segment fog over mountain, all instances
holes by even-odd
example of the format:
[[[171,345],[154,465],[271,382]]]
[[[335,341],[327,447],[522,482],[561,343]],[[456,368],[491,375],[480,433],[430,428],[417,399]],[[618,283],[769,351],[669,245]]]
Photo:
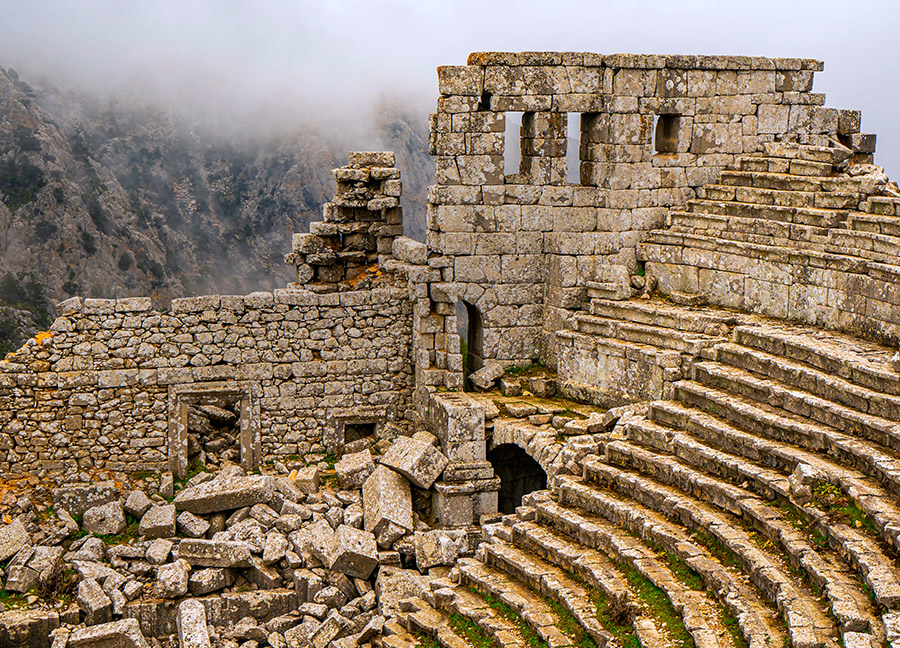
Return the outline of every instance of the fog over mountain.
[[[241,292],[282,286],[291,277],[281,260],[292,231],[303,231],[333,192],[330,169],[343,163],[346,150],[378,148],[396,149],[404,177],[404,206],[409,234],[421,238],[424,231],[424,198],[431,171],[426,144],[426,117],[435,107],[437,65],[464,63],[470,50],[558,50],[814,57],[826,60],[826,71],[816,75],[816,91],[828,93],[828,106],[863,110],[863,130],[879,134],[876,162],[900,177],[900,130],[892,110],[898,92],[893,70],[900,48],[893,33],[900,20],[900,4],[886,0],[727,3],[709,0],[670,2],[664,0],[553,2],[536,1],[312,0],[157,0],[152,2],[0,0],[0,181],[14,187],[14,198],[0,206],[0,350],[48,321],[54,301],[76,294],[88,296],[151,294],[164,298],[207,291]]]

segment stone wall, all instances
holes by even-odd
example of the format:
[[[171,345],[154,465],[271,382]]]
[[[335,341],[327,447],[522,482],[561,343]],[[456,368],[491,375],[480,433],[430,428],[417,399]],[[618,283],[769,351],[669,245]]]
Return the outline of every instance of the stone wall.
[[[859,113],[823,107],[825,95],[812,93],[813,74],[824,66],[817,60],[732,57],[604,55],[584,53],[472,53],[467,65],[438,68],[440,99],[430,121],[430,150],[436,160],[436,184],[429,189],[428,220],[429,265],[441,272],[440,281],[431,282],[429,294],[435,314],[447,313],[445,347],[438,350],[426,376],[429,384],[462,385],[462,363],[452,306],[460,299],[476,307],[483,318],[483,357],[511,365],[537,358],[552,366],[555,362],[555,331],[563,329],[572,311],[583,306],[588,282],[616,285],[640,268],[635,248],[651,230],[663,226],[669,207],[681,205],[744,153],[756,151],[763,143],[784,139],[822,146],[837,137],[858,138]],[[518,142],[505,142],[509,112],[523,113]],[[578,145],[578,182],[567,181],[567,150]],[[504,158],[514,145],[520,148],[521,162],[516,173],[504,174]],[[569,119],[579,119],[579,141],[566,142]]]

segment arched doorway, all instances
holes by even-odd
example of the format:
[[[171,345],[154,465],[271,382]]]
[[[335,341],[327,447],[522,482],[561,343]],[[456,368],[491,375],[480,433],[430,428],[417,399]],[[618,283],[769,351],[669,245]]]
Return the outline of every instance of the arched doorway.
[[[456,305],[458,332],[462,341],[461,353],[463,354],[463,390],[470,391],[469,376],[483,366],[483,326],[482,315],[476,306],[461,299]]]
[[[487,453],[487,459],[491,464],[497,477],[501,479],[501,487],[498,496],[498,508],[500,513],[507,514],[515,513],[515,509],[521,505],[523,496],[531,492],[546,488],[547,482],[547,475],[541,466],[521,448],[514,444],[501,444]]]

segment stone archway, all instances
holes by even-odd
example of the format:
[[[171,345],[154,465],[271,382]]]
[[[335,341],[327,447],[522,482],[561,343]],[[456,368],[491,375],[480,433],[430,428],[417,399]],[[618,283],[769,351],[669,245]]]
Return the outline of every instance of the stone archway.
[[[487,453],[487,459],[492,465],[495,475],[500,478],[501,485],[498,497],[498,511],[503,514],[513,514],[516,508],[521,505],[523,496],[531,492],[547,488],[547,475],[543,468],[517,444],[507,443],[495,447]]]

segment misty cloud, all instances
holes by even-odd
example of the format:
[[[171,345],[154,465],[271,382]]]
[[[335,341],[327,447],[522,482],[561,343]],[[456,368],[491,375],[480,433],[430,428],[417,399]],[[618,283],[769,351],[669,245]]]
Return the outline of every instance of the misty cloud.
[[[569,2],[507,1],[355,0],[313,1],[161,0],[150,2],[123,2],[116,0],[1,0],[0,65],[16,68],[23,76],[47,78],[108,96],[125,96],[177,108],[210,124],[257,131],[315,123],[349,136],[367,137],[372,105],[385,98],[403,102],[423,117],[433,109],[436,95],[436,65],[463,64],[469,51],[530,49],[815,57],[826,60],[826,71],[817,75],[816,91],[828,93],[828,106],[862,109],[864,131],[879,133],[877,161],[900,178],[900,131],[892,111],[898,92],[892,72],[900,50],[894,31],[900,22],[900,4],[890,0],[861,2],[760,0],[751,2],[626,0]]]

